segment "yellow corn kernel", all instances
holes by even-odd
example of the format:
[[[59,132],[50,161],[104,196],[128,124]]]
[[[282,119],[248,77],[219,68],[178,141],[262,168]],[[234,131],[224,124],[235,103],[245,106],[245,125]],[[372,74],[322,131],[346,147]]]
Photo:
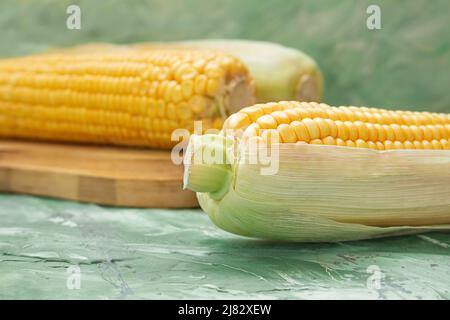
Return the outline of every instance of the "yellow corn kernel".
[[[329,125],[326,123],[324,119],[320,118],[314,118],[313,120],[316,124],[319,129],[319,133],[322,138],[329,136],[331,132]]]
[[[236,113],[228,118],[225,123],[224,126],[225,128],[230,127],[236,129],[234,130],[244,128],[250,125],[252,122],[249,116],[245,113]]]
[[[220,82],[219,80],[214,78],[211,78],[207,80],[206,91],[207,94],[212,97],[216,95],[220,89]]]
[[[346,142],[342,139],[341,138],[337,138],[336,141],[336,145],[339,146],[347,146]]]
[[[283,123],[279,125],[277,129],[281,138],[281,142],[288,143],[295,143],[297,140],[296,134],[293,128],[289,125],[285,123]]]
[[[320,130],[316,122],[313,120],[309,118],[306,118],[302,120],[302,123],[304,123],[307,129],[311,140],[314,140],[320,138]]]
[[[302,141],[309,142],[311,139],[311,135],[310,137],[309,132],[307,126],[301,121],[292,121],[290,125],[292,126],[295,132],[298,141]]]
[[[422,143],[423,149],[427,149],[429,150],[433,149],[433,145],[431,144],[432,143],[426,140],[423,140]]]
[[[337,145],[336,139],[332,138],[334,137],[328,136],[326,138],[322,139],[323,144],[328,145]]]
[[[262,129],[272,129],[276,128],[278,124],[275,118],[269,114],[267,114],[257,119],[259,120],[255,121],[259,124]]]
[[[384,144],[384,149],[386,150],[390,150],[395,149],[394,143],[390,140],[386,140],[382,143]]]
[[[446,139],[441,139],[440,141],[442,148],[442,149],[447,150],[449,150],[450,148],[450,141]]]
[[[310,144],[322,145],[323,143],[321,139],[314,139],[310,141]]]
[[[440,141],[439,141],[435,139],[434,138],[431,142],[431,143],[433,147],[433,149],[440,150],[442,149],[442,145],[441,145]]]
[[[290,120],[289,116],[282,111],[275,111],[270,114],[274,119],[275,119],[278,124],[285,124],[290,122]]]
[[[248,107],[241,110],[240,112],[247,114],[250,117],[251,121],[256,122],[258,118],[264,115],[264,113],[262,109],[257,107],[258,106],[254,106],[252,107]]]
[[[423,149],[423,144],[419,141],[416,140],[414,141],[413,142],[415,149]]]
[[[202,95],[206,94],[207,89],[207,85],[208,79],[205,75],[201,74],[201,75],[196,76],[194,82],[194,92],[197,94]]]
[[[369,147],[366,141],[362,139],[357,139],[355,143],[356,145],[356,147],[361,148],[369,148]]]
[[[355,121],[354,124],[357,130],[358,136],[361,140],[366,141],[369,139],[369,134],[368,129],[365,124],[361,121]]]
[[[189,99],[193,94],[194,92],[194,84],[193,80],[189,79],[190,80],[183,80],[181,84],[181,89],[182,95],[185,100]]]

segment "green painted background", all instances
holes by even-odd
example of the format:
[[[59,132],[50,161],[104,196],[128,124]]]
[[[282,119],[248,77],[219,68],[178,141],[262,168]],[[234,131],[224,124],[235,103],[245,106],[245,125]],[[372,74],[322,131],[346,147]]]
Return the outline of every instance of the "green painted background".
[[[325,101],[332,104],[368,105],[393,108],[441,111],[450,112],[450,2],[446,0],[383,1],[375,0],[287,0],[283,1],[239,0],[196,0],[190,1],[168,0],[34,0],[1,0],[0,5],[0,55],[13,55],[34,52],[53,46],[66,46],[91,41],[105,41],[123,43],[150,40],[174,40],[217,37],[268,40],[301,49],[315,57],[323,69],[327,84]],[[79,4],[82,11],[82,30],[68,30],[65,25],[67,4]],[[379,4],[382,12],[382,30],[369,31],[366,27],[366,9],[369,4]]]

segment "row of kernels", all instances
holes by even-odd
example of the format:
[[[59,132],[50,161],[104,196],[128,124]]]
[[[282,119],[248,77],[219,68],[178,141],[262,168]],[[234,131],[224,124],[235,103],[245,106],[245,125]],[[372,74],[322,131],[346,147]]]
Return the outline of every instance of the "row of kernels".
[[[156,127],[154,124],[151,132],[145,129],[127,128],[121,125],[99,125],[82,123],[44,120],[28,118],[18,119],[9,119],[2,118],[2,122],[7,130],[0,130],[0,136],[17,137],[27,137],[32,136],[36,138],[57,140],[82,141],[93,143],[116,143],[157,147],[169,147],[175,143],[171,141],[171,132],[163,131],[155,132]]]
[[[0,73],[0,85],[5,85],[36,88],[59,89],[65,90],[68,89],[79,91],[113,93],[117,94],[134,92],[133,91],[141,85],[141,79],[134,77],[121,77],[82,75],[57,75],[43,74],[31,75],[27,73],[14,73],[9,75]]]
[[[176,59],[176,52],[169,52],[166,57],[157,56],[164,53],[155,54],[151,53],[147,56],[149,62],[146,68],[142,68],[142,63],[137,63],[129,65],[126,61],[121,63],[110,61],[101,57],[89,57],[88,61],[80,60],[80,56],[68,56],[66,59],[73,62],[67,66],[53,62],[50,57],[43,56],[36,60],[36,64],[26,64],[17,60],[19,74],[22,70],[24,74],[22,77],[27,79],[32,78],[37,75],[44,76],[49,74],[56,75],[51,81],[57,81],[58,77],[58,73],[60,73],[61,87],[70,82],[71,75],[77,75],[81,79],[74,78],[74,81],[78,82],[78,80],[86,82],[75,86],[80,87],[86,86],[90,88],[97,84],[91,84],[90,77],[101,76],[102,72],[106,72],[105,76],[105,81],[101,81],[98,86],[100,90],[106,85],[101,83],[107,81],[106,86],[109,82],[116,83],[122,81],[128,83],[131,81],[139,81],[139,76],[134,80],[108,79],[110,72],[101,64],[110,63],[114,63],[112,70],[114,71],[113,76],[119,76],[122,74],[121,70],[131,67],[133,75],[136,75],[136,70],[140,70],[142,79],[148,81],[176,81],[181,84],[187,80],[191,80],[195,82],[196,92],[200,94],[216,95],[220,87],[223,85],[224,79],[227,73],[233,74],[236,72],[243,74],[247,74],[245,67],[240,61],[234,58],[220,54],[213,56],[211,62],[207,59],[203,59],[201,54],[199,54],[199,63],[183,63]],[[117,88],[117,85],[112,85],[118,90],[128,92],[128,86]],[[10,69],[1,65],[0,70],[7,71]],[[43,74],[35,73],[36,72],[44,72]],[[8,74],[3,77],[8,79]],[[196,67],[202,69],[196,71]],[[40,83],[40,79],[35,80]]]
[[[146,114],[156,112],[162,117],[170,112],[160,113],[167,105],[172,104],[180,107],[174,109],[181,109],[180,114],[181,119],[186,119],[186,115],[185,108],[192,108],[187,112],[198,114],[204,111],[208,106],[209,102],[209,98],[201,95],[192,95],[188,97],[182,97],[182,87],[169,83],[153,98],[142,96],[111,94],[88,93],[65,90],[36,89],[30,88],[0,86],[0,99],[4,102],[45,105],[52,106],[60,106],[77,107],[81,106],[86,108],[114,110],[123,110],[135,114]]]
[[[450,123],[450,118],[446,115],[442,114],[418,113],[407,115],[403,115],[399,112],[389,111],[372,112],[362,111],[352,111],[345,107],[333,107],[325,111],[329,118],[334,120],[349,121],[360,121],[375,124],[375,123],[380,124],[416,125],[433,124],[443,124]]]
[[[77,92],[69,90],[62,90],[36,89],[17,87],[6,87],[0,86],[0,98],[3,103],[11,102],[12,103],[35,104],[54,106],[65,106],[106,109],[109,110],[126,110],[132,113],[144,114],[148,112],[148,108],[152,105],[153,98],[142,96],[129,95],[107,94],[90,93],[84,92]]]
[[[374,142],[372,141],[367,141],[360,139],[355,140],[357,141],[349,140],[345,140],[338,138],[334,138],[330,136],[322,139],[315,139],[309,142],[310,144],[314,144],[331,145],[353,147],[362,148],[368,148],[376,150],[406,149],[450,150],[450,139],[439,139],[441,140],[434,139],[430,141],[416,141],[418,140],[404,142],[387,140],[383,142],[379,141]]]
[[[60,107],[54,108],[42,106],[35,106],[11,104],[0,103],[0,112],[3,116],[11,119],[22,118],[32,118],[41,119],[47,121],[65,121],[77,123],[96,124],[113,125],[122,126],[132,128],[144,127],[151,131],[172,131],[177,128],[181,127],[180,122],[191,122],[194,121],[181,113],[191,109],[187,106],[175,111],[176,117],[172,117],[168,118],[154,113],[146,116],[134,116],[126,111],[122,112],[102,110],[98,109],[74,108]]]
[[[284,102],[284,106],[290,106],[290,108],[299,109],[300,114],[304,117],[312,118],[316,117],[329,118],[333,120],[350,121],[359,121],[383,124],[414,124],[418,125],[423,124],[444,124],[450,122],[450,115],[437,113],[404,111],[400,110],[397,111],[382,109],[363,107],[348,107],[344,106],[338,107],[330,106],[323,103],[309,102],[303,102],[299,103],[293,102]]]
[[[383,141],[387,140],[404,142],[405,141],[421,140],[445,139],[450,137],[450,125],[430,125],[410,126],[393,124],[391,125],[383,125],[366,123],[359,121],[334,121],[330,119],[314,118],[315,119],[305,118],[299,121],[292,121],[284,112],[276,111],[259,117],[255,123],[257,124],[260,129],[277,129],[281,131],[281,137],[288,142],[292,142],[293,138],[293,132],[296,132],[298,140],[308,141],[323,138],[327,136],[338,137],[345,140],[349,139],[354,141],[359,138],[365,141]],[[227,127],[232,128],[236,128],[243,127],[239,124],[250,122],[247,114],[240,114],[232,117],[227,121]]]
[[[331,113],[341,111],[351,118],[346,120],[354,121],[355,119],[367,122],[386,124],[404,124],[408,125],[413,124],[419,125],[420,124],[444,124],[450,122],[450,116],[446,114],[415,111],[391,110],[375,108],[348,106],[343,106],[339,107],[331,107]]]
[[[300,102],[281,102],[277,103],[258,104],[251,107],[244,108],[236,115],[230,116],[235,118],[227,122],[228,128],[236,128],[231,125],[242,127],[246,126],[253,122],[258,122],[264,128],[272,128],[277,125],[294,121],[317,118],[328,119],[347,123],[347,125],[352,126],[349,122],[354,122],[361,127],[361,133],[365,134],[364,127],[368,127],[368,134],[373,136],[375,132],[374,126],[377,126],[377,131],[381,130],[379,125],[393,125],[393,129],[400,135],[400,139],[402,139],[402,129],[396,129],[399,127],[409,131],[405,124],[397,124],[396,122],[406,123],[411,126],[412,130],[417,130],[414,126],[437,124],[442,126],[450,123],[450,119],[448,115],[443,114],[415,113],[411,115],[401,117],[402,121],[397,117],[392,117],[392,114],[398,115],[399,114],[391,111],[373,112],[368,112],[369,108],[361,108],[361,111],[354,111],[356,107],[352,108],[342,107],[331,107],[324,104]],[[383,127],[390,132],[392,129]],[[243,114],[247,115],[247,117],[241,115]],[[408,132],[404,133],[408,136]]]
[[[169,100],[171,99],[175,101],[183,99],[187,99],[194,93],[212,96],[217,95],[220,88],[223,84],[224,79],[210,78],[201,74],[192,79],[185,79],[180,82],[166,79],[158,81],[144,81],[137,77],[113,77],[109,76],[77,75],[71,75],[43,74],[31,75],[27,73],[16,73],[9,75],[0,73],[0,86],[12,86],[34,89],[74,90],[75,91],[99,93],[124,94],[149,95],[153,96],[157,93],[159,97],[165,96]]]
[[[18,123],[22,121],[35,120],[39,120],[45,122],[62,122],[78,124],[112,126],[119,126],[132,129],[143,128],[152,131],[171,132],[180,126],[178,120],[172,120],[164,118],[154,117],[135,116],[125,112],[116,112],[101,110],[87,110],[84,108],[69,108],[65,107],[51,108],[43,106],[37,106],[33,108],[17,105],[13,107],[0,103],[0,111],[3,118],[12,120],[17,119]]]

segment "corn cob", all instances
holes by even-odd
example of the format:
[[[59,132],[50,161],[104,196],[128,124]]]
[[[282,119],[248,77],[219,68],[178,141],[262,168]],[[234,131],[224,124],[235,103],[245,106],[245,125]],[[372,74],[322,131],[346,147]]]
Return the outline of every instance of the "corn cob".
[[[450,115],[424,112],[392,111],[372,108],[336,107],[313,103],[281,102],[251,106],[233,114],[225,121],[222,134],[192,135],[185,158],[185,187],[196,192],[201,206],[215,224],[224,230],[241,235],[267,239],[309,242],[340,241],[364,239],[438,230],[450,230]],[[254,154],[267,152],[271,156],[252,162]],[[276,168],[269,173],[262,171],[269,167]],[[257,142],[256,150],[251,142]]]
[[[394,111],[382,109],[362,107],[335,107],[324,104],[301,102],[285,102],[262,104],[256,105],[242,109],[228,118],[225,123],[223,129],[232,131],[243,130],[242,135],[244,139],[255,136],[261,137],[265,141],[274,138],[283,143],[301,143],[331,145],[367,148],[378,150],[403,149],[450,149],[450,116],[446,114],[424,112]]]
[[[226,116],[253,101],[254,86],[246,68],[239,60],[229,55],[213,52],[189,50],[155,50],[148,52],[137,50],[114,50],[98,52],[77,52],[71,50],[24,57],[0,60],[0,136],[5,137],[68,141],[107,144],[114,144],[169,148],[178,142],[170,140],[173,129],[184,128],[192,131],[194,120],[202,119],[203,129],[220,128]]]
[[[144,43],[128,46],[118,46],[102,43],[95,43],[76,47],[71,49],[81,52],[103,51],[132,48],[146,51],[151,50],[172,48],[185,49],[197,49],[216,50],[230,54],[240,59],[248,68],[255,81],[257,102],[267,102],[285,100],[314,101],[321,101],[324,87],[322,74],[316,62],[309,56],[298,50],[267,42],[243,40],[229,40],[211,39],[209,40],[195,40],[176,42],[154,42]]]

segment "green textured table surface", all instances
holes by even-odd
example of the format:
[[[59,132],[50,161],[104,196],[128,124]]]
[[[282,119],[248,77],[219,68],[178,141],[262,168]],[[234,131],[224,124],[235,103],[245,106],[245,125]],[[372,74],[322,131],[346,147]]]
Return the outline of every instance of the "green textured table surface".
[[[211,224],[206,215],[199,210],[115,209],[83,204],[12,195],[0,195],[0,298],[85,299],[149,298],[154,299],[208,298],[293,299],[334,298],[351,299],[406,299],[450,298],[450,235],[438,233],[378,240],[330,244],[292,244],[272,243],[242,238],[221,231]],[[79,266],[80,289],[68,289],[68,267]],[[379,288],[372,283],[374,275],[379,279]]]

